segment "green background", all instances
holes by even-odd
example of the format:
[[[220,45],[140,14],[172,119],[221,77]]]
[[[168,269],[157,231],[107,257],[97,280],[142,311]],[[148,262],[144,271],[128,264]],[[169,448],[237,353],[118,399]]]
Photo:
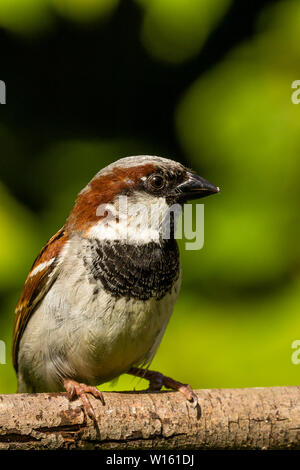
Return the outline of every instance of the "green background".
[[[297,385],[300,381],[300,366],[292,363],[292,342],[300,338],[300,254],[299,250],[300,160],[300,106],[292,103],[292,82],[300,78],[300,2],[295,0],[246,2],[225,0],[16,0],[0,0],[0,78],[7,84],[7,104],[0,107],[0,337],[6,344],[6,364],[0,364],[0,393],[14,393],[17,385],[10,354],[14,308],[31,264],[45,242],[64,222],[78,192],[100,168],[122,156],[141,154],[157,154],[181,161],[221,188],[222,192],[201,202],[205,202],[205,244],[199,252],[184,250],[184,241],[180,243],[183,271],[183,283],[179,301],[151,367],[197,388]],[[146,382],[123,375],[116,383],[103,385],[101,389],[141,389]]]

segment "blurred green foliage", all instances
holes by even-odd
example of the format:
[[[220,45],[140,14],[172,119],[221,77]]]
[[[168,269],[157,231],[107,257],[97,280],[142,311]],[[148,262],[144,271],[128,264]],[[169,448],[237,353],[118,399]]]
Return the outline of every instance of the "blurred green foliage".
[[[142,39],[143,43],[151,55],[159,59],[172,63],[180,63],[195,56],[200,49],[217,22],[221,18],[231,2],[226,0],[183,0],[138,0],[145,10],[145,14],[142,29]]]
[[[299,179],[300,159],[300,108],[291,102],[291,82],[300,78],[300,47],[299,43],[300,5],[298,1],[287,0],[267,7],[257,19],[255,32],[188,85],[174,104],[174,124],[176,135],[190,166],[221,187],[222,193],[205,201],[205,245],[200,252],[184,250],[184,241],[180,241],[183,269],[183,288],[174,314],[152,366],[195,387],[237,387],[299,384],[300,367],[291,363],[291,343],[300,337],[299,215],[300,193]],[[119,137],[109,139],[79,138],[53,140],[52,144],[40,151],[34,162],[34,173],[30,174],[31,192],[42,201],[42,210],[35,213],[7,188],[4,175],[0,185],[0,248],[1,338],[7,342],[7,365],[0,365],[0,392],[5,393],[15,392],[16,382],[9,355],[13,310],[24,279],[34,258],[45,241],[63,224],[77,193],[101,167],[122,156],[139,153],[146,145],[134,135],[127,139]],[[197,57],[209,37],[230,6],[231,1],[136,0],[142,14],[140,40],[147,54],[166,67],[170,64],[179,67]],[[114,11],[118,5],[117,1],[48,1],[31,0],[12,2],[0,0],[0,24],[11,32],[26,33],[46,28],[53,12],[82,23]],[[22,160],[22,144],[4,124],[0,129],[1,142],[13,164],[9,170],[10,174],[19,169],[16,163]],[[123,376],[111,387],[117,389],[145,387],[143,381]]]
[[[15,33],[21,34],[30,35],[42,32],[44,29],[48,29],[54,25],[53,18],[55,14],[59,14],[67,18],[81,22],[92,21],[106,16],[116,8],[118,4],[118,0],[13,0],[0,0],[0,25]]]

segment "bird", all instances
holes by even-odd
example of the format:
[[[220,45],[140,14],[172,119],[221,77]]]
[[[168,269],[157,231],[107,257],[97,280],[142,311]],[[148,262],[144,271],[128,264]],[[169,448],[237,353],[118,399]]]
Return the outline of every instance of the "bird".
[[[186,202],[220,192],[218,188],[177,161],[157,156],[140,155],[122,158],[101,169],[80,192],[64,225],[45,245],[36,258],[28,275],[15,310],[12,355],[18,383],[18,393],[67,392],[69,399],[80,398],[85,414],[95,420],[95,414],[91,401],[91,395],[105,404],[103,393],[96,387],[125,373],[148,380],[150,390],[160,390],[162,386],[182,392],[185,397],[196,406],[198,399],[190,385],[179,382],[156,371],[148,369],[161,341],[177,300],[181,284],[181,271],[178,245],[174,235],[175,219],[170,217],[172,229],[169,237],[163,237],[163,227],[171,208],[175,205],[183,206]],[[149,225],[149,212],[162,215]],[[136,206],[143,209],[137,216]]]

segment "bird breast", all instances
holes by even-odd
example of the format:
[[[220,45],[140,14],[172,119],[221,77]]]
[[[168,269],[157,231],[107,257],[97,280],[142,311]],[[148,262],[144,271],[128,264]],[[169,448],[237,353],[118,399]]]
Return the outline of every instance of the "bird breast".
[[[59,389],[60,378],[66,376],[90,384],[97,385],[107,381],[127,371],[131,366],[148,362],[153,358],[170,317],[178,294],[180,283],[180,274],[178,249],[175,241],[170,241],[164,246],[150,244],[137,246],[125,246],[118,242],[100,242],[96,240],[70,240],[68,250],[60,274],[34,313],[27,326],[20,344],[21,362],[26,369],[26,363],[33,371],[38,383],[34,389],[38,391]]]

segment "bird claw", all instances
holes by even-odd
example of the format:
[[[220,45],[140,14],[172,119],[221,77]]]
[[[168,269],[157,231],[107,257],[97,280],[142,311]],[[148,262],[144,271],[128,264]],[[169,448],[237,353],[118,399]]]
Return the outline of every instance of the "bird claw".
[[[65,379],[64,382],[64,386],[70,400],[71,400],[77,397],[80,398],[82,403],[85,414],[91,418],[91,419],[96,420],[96,416],[93,407],[90,402],[88,394],[90,394],[101,401],[104,406],[105,404],[103,394],[95,387],[86,385],[86,384],[76,382],[75,380]]]
[[[184,395],[187,400],[191,402],[192,405],[195,409],[198,405],[198,398],[190,385],[179,382],[156,371],[145,370],[137,367],[133,367],[127,372],[132,375],[133,375],[149,380],[149,391],[158,391],[164,386],[167,388],[172,389],[178,391]]]
[[[185,396],[188,401],[190,401],[193,407],[196,408],[198,404],[198,397],[193,390],[190,385],[186,384],[182,384],[179,388],[178,391],[179,391]]]

